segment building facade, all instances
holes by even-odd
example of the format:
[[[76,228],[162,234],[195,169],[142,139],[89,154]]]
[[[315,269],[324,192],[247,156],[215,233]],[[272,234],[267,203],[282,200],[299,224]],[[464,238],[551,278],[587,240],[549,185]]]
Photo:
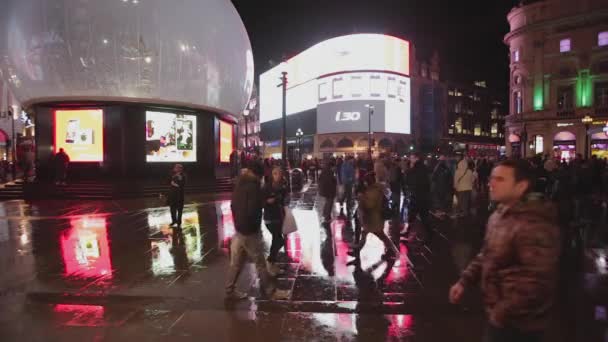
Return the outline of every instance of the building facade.
[[[506,110],[504,101],[494,92],[488,88],[485,81],[479,81],[471,84],[448,82],[448,93],[447,128],[444,142],[442,148],[452,152],[461,153],[471,156],[491,156],[495,157],[505,153],[504,144],[504,130]]]
[[[603,130],[608,120],[608,2],[604,0],[546,0],[542,1],[527,1],[510,11],[507,17],[511,31],[503,38],[510,51],[510,108],[505,127],[505,140],[508,155],[529,157],[538,154],[550,155],[562,159],[570,160],[578,154],[605,156],[608,150],[608,138]]]
[[[259,101],[257,87],[254,85],[252,92],[251,98],[241,117],[239,117],[237,133],[238,137],[238,143],[237,148],[241,151],[245,150],[255,152],[261,151],[260,129],[259,110]]]

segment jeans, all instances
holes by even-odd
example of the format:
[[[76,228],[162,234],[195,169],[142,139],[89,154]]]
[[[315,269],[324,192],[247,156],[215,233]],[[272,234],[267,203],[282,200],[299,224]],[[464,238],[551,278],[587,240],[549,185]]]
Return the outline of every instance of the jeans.
[[[323,197],[324,201],[323,210],[322,214],[324,219],[326,222],[330,222],[331,220],[332,213],[334,204],[334,198],[332,197]]]
[[[524,332],[517,330],[513,328],[497,328],[489,324],[488,325],[483,342],[542,342],[543,338],[543,334],[539,332]]]
[[[270,221],[265,224],[272,235],[272,241],[269,253],[267,260],[272,263],[275,263],[278,253],[283,246],[285,242],[284,237],[282,231],[282,221]]]
[[[472,191],[458,191],[457,193],[458,205],[459,213],[466,215],[470,214],[471,201]]]
[[[179,201],[175,202],[171,202],[170,205],[170,210],[172,221],[172,223],[176,223],[180,225],[181,225],[182,221],[182,215],[183,211],[184,203],[183,201]]]
[[[247,259],[251,260],[255,263],[258,275],[260,279],[260,285],[262,290],[266,296],[271,296],[274,292],[276,288],[274,281],[268,272],[264,255],[264,243],[261,231],[251,235],[244,235],[237,232],[232,238],[231,247],[231,254],[230,263],[226,287],[227,294],[234,292],[238,278]]]

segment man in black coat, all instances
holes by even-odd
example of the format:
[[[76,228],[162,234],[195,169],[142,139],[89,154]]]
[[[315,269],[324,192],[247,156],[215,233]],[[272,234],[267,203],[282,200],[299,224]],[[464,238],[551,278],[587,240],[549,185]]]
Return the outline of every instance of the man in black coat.
[[[169,192],[168,195],[168,203],[170,207],[170,211],[172,220],[171,226],[181,226],[182,222],[182,216],[184,204],[184,196],[185,190],[186,178],[183,172],[183,166],[180,164],[176,164],[173,169],[173,174],[171,179]]]
[[[408,236],[411,232],[411,226],[415,221],[417,216],[420,216],[421,221],[426,231],[426,237],[425,242],[431,242],[434,234],[429,222],[429,212],[431,200],[430,172],[424,163],[421,154],[415,154],[411,159],[413,166],[409,171],[406,178],[408,188],[412,195],[408,212],[408,220],[410,227],[408,230]]]
[[[441,156],[432,174],[432,191],[435,196],[437,208],[447,213],[451,209],[451,205],[453,196],[453,176],[450,169],[447,165],[445,158],[445,156]]]
[[[235,300],[247,298],[247,294],[236,290],[236,284],[239,275],[247,259],[251,260],[255,263],[260,282],[261,291],[269,298],[278,300],[288,298],[289,292],[276,289],[275,281],[268,272],[264,251],[264,242],[261,229],[262,211],[264,204],[264,197],[260,180],[263,175],[263,167],[258,163],[252,161],[237,180],[232,195],[231,206],[234,224],[236,232],[232,239],[230,251],[231,257],[226,288],[226,298]]]

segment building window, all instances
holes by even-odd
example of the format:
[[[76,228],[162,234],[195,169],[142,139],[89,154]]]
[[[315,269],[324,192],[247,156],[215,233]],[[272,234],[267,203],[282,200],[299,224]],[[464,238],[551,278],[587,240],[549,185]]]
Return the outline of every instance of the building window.
[[[462,118],[457,118],[454,125],[455,127],[456,134],[461,134],[463,132],[462,125],[463,121]]]
[[[453,90],[449,90],[448,93],[449,96],[454,96],[454,91]]]
[[[476,123],[474,129],[474,136],[481,136],[482,134],[481,129],[481,125],[480,123]]]
[[[371,96],[377,97],[382,96],[383,92],[382,81],[380,76],[371,76],[370,83],[370,88]]]
[[[605,31],[598,33],[598,46],[602,47],[608,45],[608,31]]]
[[[344,93],[344,81],[342,78],[338,78],[333,80],[333,98],[339,98],[343,97]]]
[[[518,48],[517,50],[513,51],[513,62],[519,62],[520,60],[520,52]]]
[[[493,120],[497,120],[498,118],[498,111],[495,107],[493,110],[492,108],[491,115],[491,119]]]
[[[351,86],[352,96],[355,97],[359,97],[363,95],[364,89],[364,85],[363,78],[360,76],[353,76],[351,80]]]
[[[523,102],[522,95],[521,91],[516,91],[513,96],[514,96],[514,109],[516,114],[519,114],[523,112]]]
[[[460,113],[462,112],[462,108],[463,106],[462,102],[459,101],[454,104],[454,112],[456,113]]]
[[[388,78],[388,88],[387,86],[388,92],[388,96],[393,98],[396,97],[397,93],[397,82],[395,78]]]
[[[571,39],[569,38],[564,39],[560,40],[560,52],[562,53],[571,51]]]
[[[565,87],[560,87],[558,88],[557,101],[558,101],[557,106],[559,110],[564,110],[573,108],[573,87],[571,86],[567,86]]]
[[[599,83],[595,83],[595,100],[596,106],[601,107],[608,107],[608,82],[603,82]]]
[[[518,76],[515,76],[515,84],[519,85],[520,84],[521,84],[522,79],[520,75],[516,75]]]
[[[498,123],[492,123],[491,128],[491,137],[497,137],[498,133]]]
[[[327,83],[323,82],[325,83],[320,83],[318,88],[319,92],[319,102],[321,102],[327,100],[328,94],[328,88]]]
[[[533,149],[536,155],[537,154],[542,154],[544,151],[544,141],[543,136],[539,135],[537,135],[534,137],[533,144]]]

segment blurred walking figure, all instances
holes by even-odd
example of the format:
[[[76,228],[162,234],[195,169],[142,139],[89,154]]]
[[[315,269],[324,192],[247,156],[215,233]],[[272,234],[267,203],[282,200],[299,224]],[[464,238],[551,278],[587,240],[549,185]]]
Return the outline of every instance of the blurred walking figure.
[[[171,217],[172,219],[171,226],[181,226],[182,220],[182,216],[184,204],[186,177],[183,171],[183,165],[179,164],[175,164],[173,170],[173,174],[171,178],[170,186],[168,194],[168,203],[170,207]]]
[[[446,213],[451,209],[453,198],[453,179],[450,168],[448,167],[445,156],[440,156],[439,160],[431,176],[432,180],[432,191],[435,197],[437,208]]]
[[[342,207],[346,201],[346,207],[347,215],[349,218],[352,209],[353,201],[352,194],[353,196],[353,188],[355,180],[355,170],[354,161],[352,156],[347,156],[345,161],[343,163],[340,171],[342,184],[344,188],[343,190],[344,192],[340,202],[341,210],[342,213]]]
[[[537,194],[531,193],[535,180],[530,166],[526,160],[510,160],[501,163],[493,170],[490,179],[490,199],[500,204],[488,221],[487,230],[484,244],[480,252],[464,271],[459,281],[450,289],[449,296],[450,302],[454,304],[460,302],[465,291],[480,282],[488,320],[485,342],[512,341],[540,342],[551,318],[556,291],[560,250],[559,228],[556,223],[556,214],[552,204]]]
[[[324,200],[322,215],[325,223],[329,224],[331,222],[334,203],[337,191],[337,180],[335,176],[332,168],[330,164],[326,163],[319,177],[319,194]]]
[[[58,153],[54,156],[55,174],[56,180],[55,185],[67,185],[66,181],[67,179],[67,173],[70,160],[69,156],[65,152],[63,148],[60,148]]]
[[[236,290],[236,283],[245,263],[249,259],[255,263],[260,282],[261,292],[271,299],[287,299],[289,292],[277,290],[275,281],[268,271],[266,261],[264,257],[264,243],[261,230],[262,210],[264,206],[264,196],[261,186],[261,178],[264,173],[264,166],[252,161],[237,179],[231,201],[231,206],[236,233],[233,237],[230,248],[230,263],[226,288],[226,299],[235,300],[247,298],[247,294]]]
[[[349,254],[356,257],[360,251],[365,245],[368,233],[373,233],[384,243],[387,257],[396,257],[400,252],[384,231],[384,225],[385,221],[383,215],[384,188],[376,182],[376,175],[372,172],[366,174],[364,184],[364,188],[358,195],[359,205],[358,210],[359,220],[363,230],[360,242],[354,247],[354,251]]]
[[[404,179],[402,170],[400,164],[400,160],[397,156],[390,166],[389,173],[389,183],[391,194],[391,198],[393,214],[393,218],[400,218],[400,212],[401,194],[402,192]]]
[[[280,271],[276,263],[279,250],[284,246],[285,241],[282,228],[283,222],[285,217],[284,208],[289,203],[287,187],[282,171],[280,167],[276,167],[272,169],[271,182],[264,184],[264,196],[265,200],[264,211],[264,220],[267,228],[270,232],[272,236],[272,241],[268,258],[267,257],[268,269],[271,275],[276,276]]]
[[[412,231],[411,227],[416,220],[417,216],[420,216],[423,227],[426,231],[425,243],[430,243],[434,236],[434,231],[430,225],[429,216],[429,212],[431,203],[430,172],[424,162],[420,154],[416,154],[411,157],[411,162],[413,163],[413,167],[409,170],[406,176],[407,187],[411,194],[408,211],[408,218],[409,228],[406,235],[410,235]]]

